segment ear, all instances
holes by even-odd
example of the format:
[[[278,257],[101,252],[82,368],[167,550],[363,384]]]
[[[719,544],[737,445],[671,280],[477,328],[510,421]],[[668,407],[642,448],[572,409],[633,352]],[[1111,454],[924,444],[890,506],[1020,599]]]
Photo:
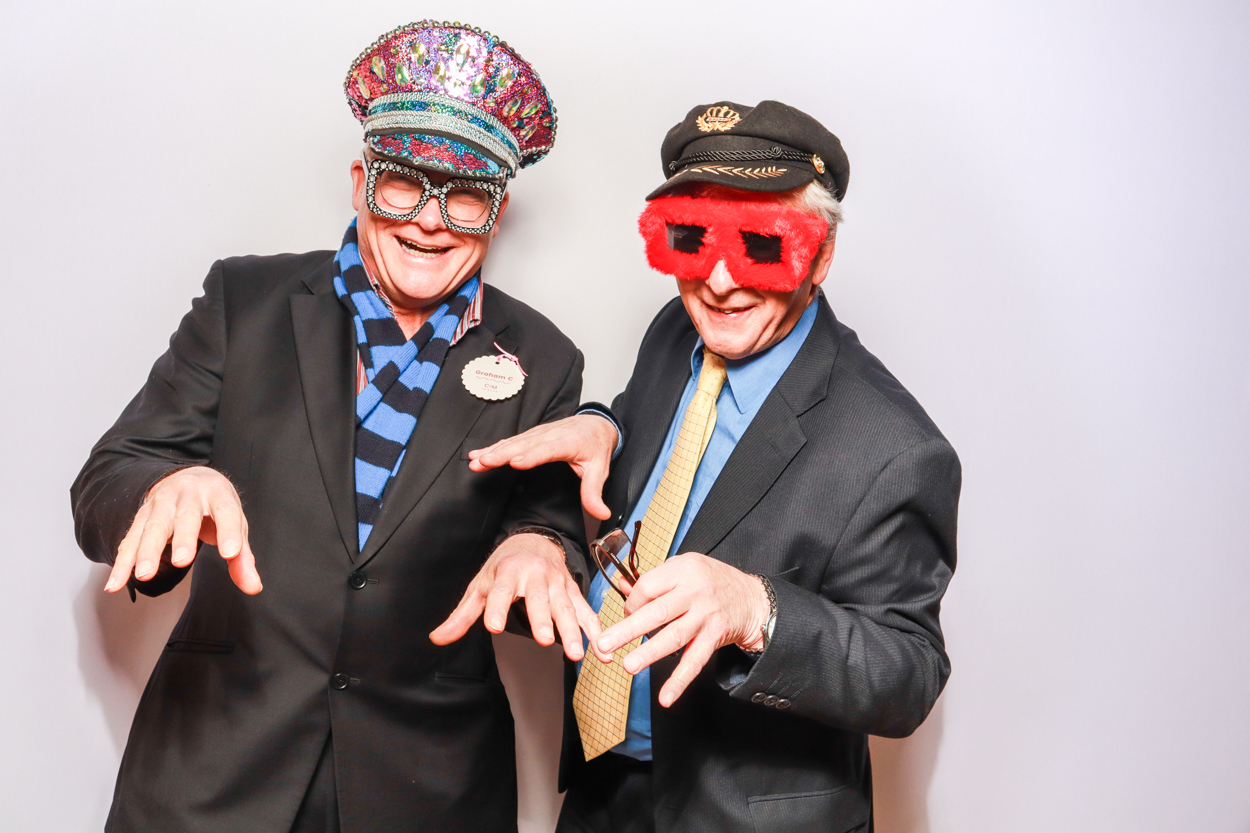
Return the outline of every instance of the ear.
[[[754,220],[759,233],[781,235],[783,242],[783,262],[767,269],[757,266],[752,268],[756,273],[753,279],[757,288],[779,291],[794,291],[812,272],[812,268],[820,255],[820,247],[828,228],[825,221],[794,208],[783,206],[770,206]]]
[[[352,200],[353,209],[358,215],[365,203],[365,186],[367,178],[362,160],[356,158],[351,165],[350,172],[353,187]]]
[[[826,278],[832,263],[836,240],[836,226],[828,243],[822,246],[813,264],[811,282],[813,287],[819,286]]]

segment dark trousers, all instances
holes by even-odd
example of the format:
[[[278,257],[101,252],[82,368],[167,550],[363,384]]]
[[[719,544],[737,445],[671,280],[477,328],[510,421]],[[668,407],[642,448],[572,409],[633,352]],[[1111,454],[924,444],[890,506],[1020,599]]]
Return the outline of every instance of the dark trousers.
[[[566,795],[555,833],[655,833],[655,819],[651,764],[611,752],[607,752],[589,762],[580,774],[578,785],[570,787]]]
[[[340,833],[339,807],[338,803],[334,763],[332,734],[327,739],[305,796],[297,813],[290,833]]]

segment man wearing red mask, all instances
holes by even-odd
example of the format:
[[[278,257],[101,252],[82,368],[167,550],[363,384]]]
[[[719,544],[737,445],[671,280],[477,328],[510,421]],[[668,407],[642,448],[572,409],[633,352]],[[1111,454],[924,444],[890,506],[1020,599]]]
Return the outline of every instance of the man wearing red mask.
[[[591,636],[596,655],[571,664],[562,781],[567,791],[560,831],[717,831],[872,830],[872,807],[867,735],[906,736],[926,718],[950,671],[938,619],[940,601],[953,571],[960,467],[954,451],[917,402],[835,317],[820,289],[828,274],[850,166],[838,139],[810,116],[775,101],[752,107],[726,102],[696,107],[667,136],[660,151],[667,181],[649,196],[639,223],[651,267],[676,277],[679,296],[661,310],[644,336],[632,378],[611,408],[625,432],[620,452],[611,423],[593,415],[573,416],[471,454],[474,467],[527,467],[563,459],[582,475],[585,508],[605,521],[593,549],[600,568],[588,594],[604,630]],[[602,501],[596,494],[611,461]]]

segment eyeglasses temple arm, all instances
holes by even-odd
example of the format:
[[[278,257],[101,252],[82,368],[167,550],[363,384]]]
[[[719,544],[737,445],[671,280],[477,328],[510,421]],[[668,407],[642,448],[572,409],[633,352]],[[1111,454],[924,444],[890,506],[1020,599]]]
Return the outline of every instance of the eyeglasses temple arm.
[[[594,549],[603,554],[617,570],[619,575],[630,576],[632,572],[625,567],[612,553],[605,548],[596,544]]]
[[[628,558],[631,569],[631,573],[635,582],[641,577],[638,565],[638,557],[636,549],[636,544],[640,536],[642,520],[635,521],[634,534],[630,542],[630,550]]]

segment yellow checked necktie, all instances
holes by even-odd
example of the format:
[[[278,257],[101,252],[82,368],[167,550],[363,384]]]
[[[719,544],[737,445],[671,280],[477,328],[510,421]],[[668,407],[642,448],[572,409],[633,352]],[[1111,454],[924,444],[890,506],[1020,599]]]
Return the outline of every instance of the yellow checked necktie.
[[[696,392],[686,410],[672,453],[660,482],[644,516],[636,544],[640,573],[654,568],[664,562],[671,547],[691,489],[700,460],[712,436],[716,420],[716,402],[726,377],[724,359],[705,348]],[[572,703],[581,734],[586,760],[590,760],[619,744],[625,737],[632,676],[624,670],[621,660],[641,643],[640,638],[616,650],[611,664],[603,664],[590,651],[584,658]],[[623,619],[624,599],[609,588],[599,612],[599,621],[605,630]]]

